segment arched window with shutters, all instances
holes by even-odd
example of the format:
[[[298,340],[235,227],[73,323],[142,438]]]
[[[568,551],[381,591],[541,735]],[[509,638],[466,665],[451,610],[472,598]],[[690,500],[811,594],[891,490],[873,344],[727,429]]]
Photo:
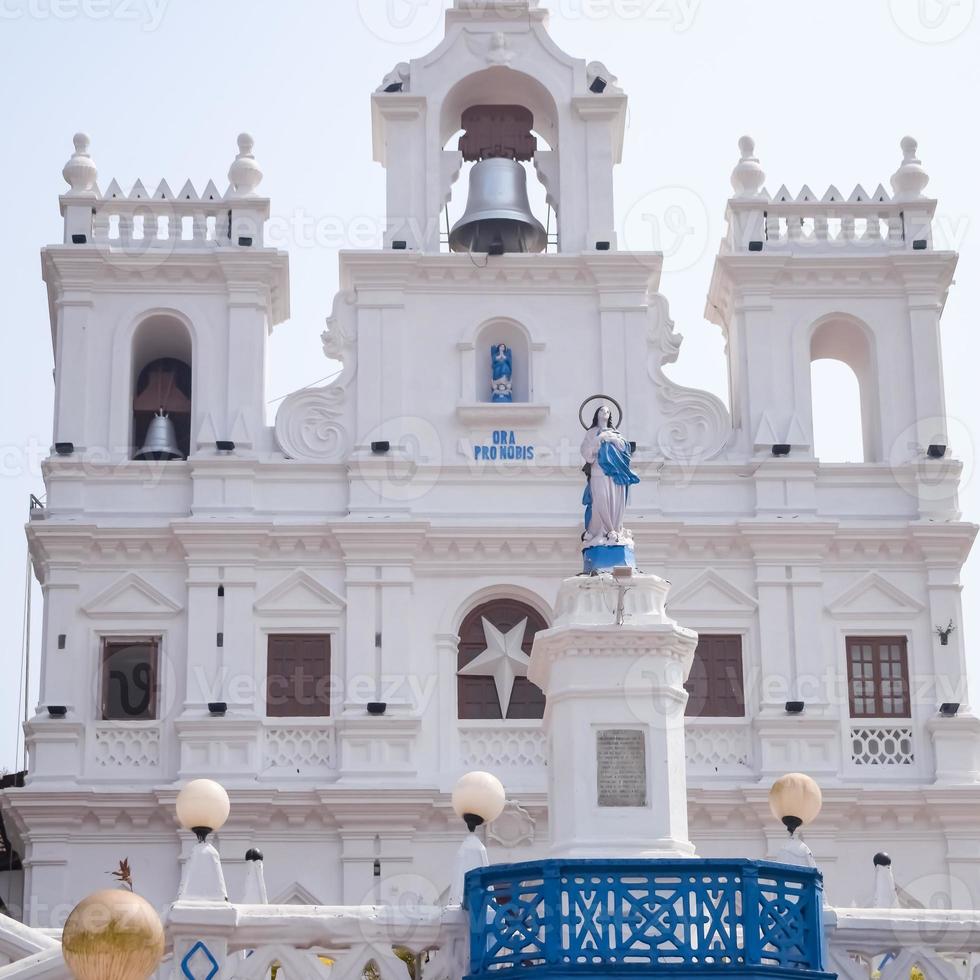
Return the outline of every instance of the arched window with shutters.
[[[460,627],[457,669],[458,718],[463,719],[540,719],[543,715],[545,701],[543,693],[525,677],[534,635],[548,626],[542,615],[532,607],[518,600],[502,598],[483,603],[468,614]]]

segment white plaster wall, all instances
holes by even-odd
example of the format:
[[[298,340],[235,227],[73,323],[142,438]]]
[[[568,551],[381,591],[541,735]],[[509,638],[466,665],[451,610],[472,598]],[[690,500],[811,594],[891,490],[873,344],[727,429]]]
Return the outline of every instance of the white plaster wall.
[[[659,287],[660,255],[591,251],[597,238],[613,239],[611,186],[626,105],[618,92],[606,102],[588,96],[586,65],[561,53],[525,18],[508,33],[530,88],[553,150],[539,161],[550,193],[562,195],[561,253],[488,260],[439,254],[425,221],[440,210],[458,161],[443,151],[447,125],[486,76],[493,38],[484,25],[464,37],[461,8],[445,45],[413,64],[407,93],[374,96],[377,158],[418,160],[417,167],[388,167],[389,239],[411,218],[422,228],[409,251],[345,253],[325,350],[345,367],[332,386],[293,393],[280,408],[275,429],[264,427],[265,336],[286,313],[284,256],[265,249],[190,249],[137,275],[122,257],[57,246],[44,252],[58,371],[55,441],[72,440],[86,452],[45,462],[47,507],[27,529],[35,568],[45,593],[41,698],[29,727],[30,785],[4,795],[5,818],[25,859],[33,922],[49,924],[127,855],[155,904],[173,899],[186,843],[173,828],[172,801],[183,778],[208,774],[230,787],[234,816],[220,837],[233,893],[247,846],[264,848],[270,897],[359,904],[372,889],[375,856],[390,895],[420,880],[442,893],[461,831],[447,796],[463,765],[455,701],[455,632],[466,610],[490,595],[520,596],[549,611],[561,580],[579,569],[581,400],[598,391],[621,400],[641,482],[629,511],[642,567],[673,580],[672,616],[692,628],[743,634],[747,719],[689,724],[701,758],[688,771],[691,838],[704,855],[761,857],[776,850],[780,834],[764,799],[772,777],[791,767],[817,773],[827,796],[823,815],[807,836],[842,906],[866,897],[872,853],[886,846],[906,887],[980,897],[975,823],[978,731],[965,693],[947,696],[928,683],[914,692],[912,765],[855,768],[850,760],[850,725],[839,688],[848,631],[908,635],[912,672],[963,692],[965,644],[961,630],[941,649],[933,629],[961,616],[958,575],[976,530],[958,522],[956,461],[928,464],[908,444],[931,441],[943,403],[937,323],[955,260],[944,253],[720,254],[708,303],[726,335],[732,364],[732,415],[711,395],[674,385],[665,373],[680,345]],[[870,464],[824,465],[813,459],[809,399],[810,332],[821,317],[842,313],[862,321],[874,340],[881,460]],[[188,461],[158,466],[128,461],[131,333],[144,317],[164,310],[181,317],[193,336],[193,435],[201,443]],[[107,631],[164,634],[165,671],[156,761],[96,765],[97,638]],[[274,629],[330,631],[341,699],[329,721],[284,726],[263,717],[265,638]],[[477,406],[484,324],[495,317],[513,320],[529,337],[529,404]],[[536,820],[534,840],[490,847],[491,859],[533,858],[547,848],[546,766],[505,747],[486,760]],[[535,449],[535,460],[474,465],[473,449],[501,428]],[[300,750],[275,772],[267,764],[273,728],[303,728],[318,747]],[[379,672],[390,691],[386,716],[369,718],[361,679]],[[220,693],[230,706],[225,719],[209,718],[205,703]],[[936,719],[940,700],[962,701],[959,719]],[[782,703],[801,696],[808,704],[802,717],[786,717]],[[534,743],[541,726],[498,724]],[[239,443],[232,457],[212,451],[221,437]],[[138,726],[119,726],[130,743],[146,742]],[[52,702],[70,706],[67,719],[47,718]],[[778,440],[794,448],[786,460],[768,454]],[[129,575],[144,584],[105,594]],[[370,452],[377,439],[393,443],[387,456]],[[496,95],[512,95],[495,67]]]

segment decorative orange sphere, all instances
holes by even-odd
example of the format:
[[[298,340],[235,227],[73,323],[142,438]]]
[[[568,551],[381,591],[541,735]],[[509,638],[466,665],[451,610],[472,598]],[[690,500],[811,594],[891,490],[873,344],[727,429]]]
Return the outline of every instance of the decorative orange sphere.
[[[158,967],[164,952],[164,930],[158,914],[144,898],[125,889],[109,889],[96,892],[79,902],[70,914],[64,927],[62,941],[64,959],[76,980],[147,980]]]

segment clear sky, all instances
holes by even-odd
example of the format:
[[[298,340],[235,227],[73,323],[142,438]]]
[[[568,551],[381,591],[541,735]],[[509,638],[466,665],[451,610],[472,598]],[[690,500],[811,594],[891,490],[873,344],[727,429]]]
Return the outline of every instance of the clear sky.
[[[272,197],[276,242],[290,251],[292,319],[278,327],[270,344],[269,399],[329,375],[319,339],[335,288],[337,248],[373,245],[383,221],[383,173],[372,161],[369,95],[396,62],[422,55],[438,42],[446,0],[0,0],[0,64],[3,98],[0,185],[7,188],[0,229],[7,349],[0,421],[0,617],[5,637],[0,685],[0,767],[14,768],[26,553],[23,529],[30,493],[43,493],[38,461],[50,445],[52,402],[50,330],[37,250],[63,235],[57,200],[73,132],[88,131],[103,189],[114,176],[127,190],[138,177],[152,190],[163,176],[176,191],[189,176],[200,190],[211,176],[223,190],[239,131],[251,131],[265,176],[262,191]],[[980,292],[977,190],[980,27],[970,0],[545,0],[554,39],[570,53],[607,64],[631,98],[624,161],[617,174],[617,207],[627,247],[651,248],[650,225],[632,220],[637,213],[662,213],[667,261],[662,287],[685,342],[673,377],[728,397],[721,331],[703,320],[703,306],[740,134],[753,134],[771,192],[784,183],[795,193],[805,182],[820,195],[831,182],[847,193],[860,181],[869,191],[888,180],[900,161],[899,139],[914,134],[939,207],[939,238],[962,254],[942,325],[953,449],[968,463],[962,502],[966,518],[980,517],[980,490],[973,476],[973,435],[980,410],[978,384]],[[855,458],[848,420],[857,416],[853,393],[826,372],[816,400],[826,412],[818,443],[829,458]],[[965,574],[968,652],[980,638],[980,561],[974,557]],[[35,663],[39,652],[40,597],[34,589]]]

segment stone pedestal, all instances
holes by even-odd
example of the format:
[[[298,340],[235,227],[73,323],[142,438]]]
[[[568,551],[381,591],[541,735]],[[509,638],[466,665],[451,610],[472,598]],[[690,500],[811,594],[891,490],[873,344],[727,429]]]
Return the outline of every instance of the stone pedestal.
[[[657,576],[638,574],[618,580],[606,574],[565,579],[560,589],[555,626],[535,636],[528,678],[543,690],[547,699],[545,723],[550,745],[549,794],[552,855],[566,857],[689,857],[695,851],[688,839],[684,716],[687,694],[683,686],[690,669],[697,640],[696,632],[678,626],[664,611],[669,584]],[[615,625],[620,588],[624,589],[624,625]]]

